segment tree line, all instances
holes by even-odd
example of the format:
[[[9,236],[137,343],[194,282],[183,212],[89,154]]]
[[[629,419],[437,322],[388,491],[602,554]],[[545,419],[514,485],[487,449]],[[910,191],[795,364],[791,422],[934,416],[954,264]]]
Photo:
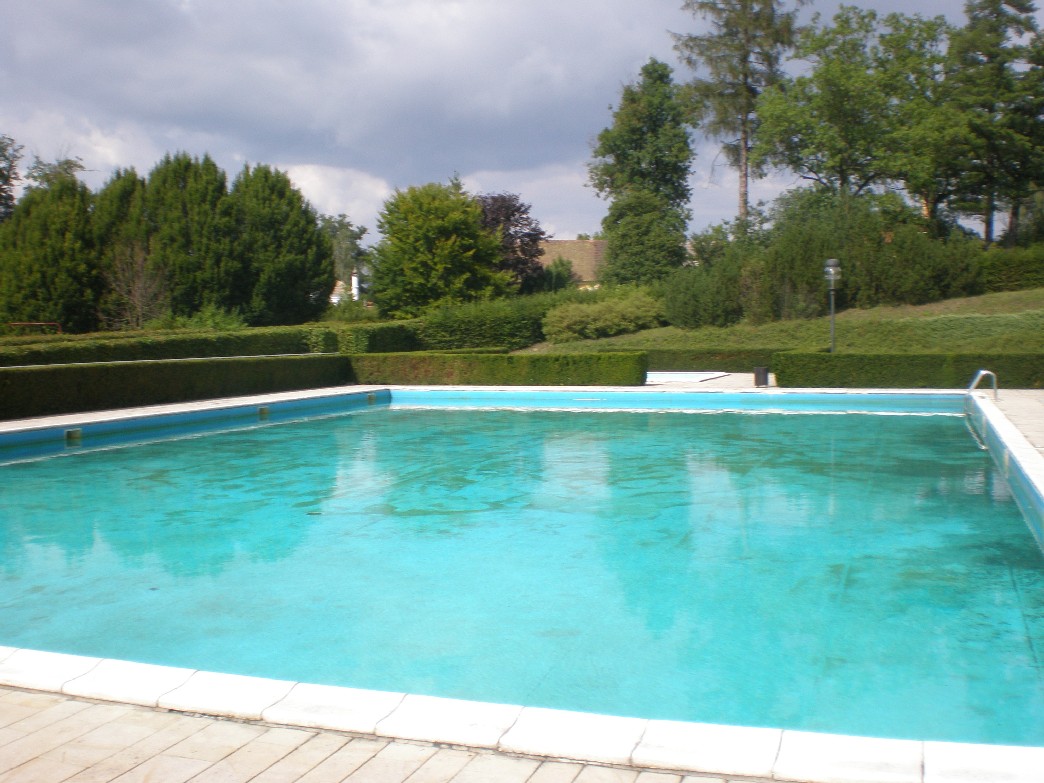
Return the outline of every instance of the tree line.
[[[1007,213],[1006,243],[1044,238],[1041,190],[1044,179],[1044,46],[1031,0],[970,0],[965,4],[966,24],[957,28],[943,19],[891,13],[882,19],[874,12],[844,5],[828,24],[816,15],[809,26],[798,26],[795,9],[778,0],[687,0],[683,7],[710,23],[706,34],[674,36],[681,62],[697,71],[691,82],[675,83],[670,66],[651,59],[636,82],[625,87],[610,126],[599,134],[590,166],[590,183],[610,202],[601,232],[608,242],[606,279],[624,282],[661,280],[686,262],[689,178],[693,162],[692,134],[720,141],[725,158],[740,179],[737,218],[725,231],[735,241],[776,212],[760,213],[749,202],[749,182],[775,168],[792,172],[851,211],[855,198],[886,205],[899,224],[919,219],[922,229],[943,241],[960,231],[959,218],[981,218],[985,244],[994,243],[997,214]],[[802,62],[797,76],[786,73],[786,63]]]
[[[104,328],[139,328],[151,321],[188,319],[202,312],[229,314],[250,325],[297,323],[315,318],[325,310],[334,281],[331,238],[321,228],[318,215],[284,173],[263,165],[245,166],[229,185],[226,174],[207,156],[200,158],[181,153],[166,155],[144,178],[131,169],[118,169],[96,194],[76,177],[83,167],[75,158],[46,164],[37,159],[29,169],[25,191],[16,202],[4,188],[6,216],[0,226],[0,322],[42,321],[59,323],[68,331],[82,332]],[[3,137],[8,160],[17,160],[18,148],[9,137]]]

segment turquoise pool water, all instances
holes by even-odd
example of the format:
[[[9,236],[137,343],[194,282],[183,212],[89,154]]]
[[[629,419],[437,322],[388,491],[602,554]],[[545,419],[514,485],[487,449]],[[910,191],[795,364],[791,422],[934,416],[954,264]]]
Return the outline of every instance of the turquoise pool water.
[[[270,424],[0,466],[0,644],[288,679],[626,715],[882,736],[1044,745],[1044,560],[988,456],[975,448],[959,416],[687,414],[410,409],[403,408],[376,406],[310,421]]]

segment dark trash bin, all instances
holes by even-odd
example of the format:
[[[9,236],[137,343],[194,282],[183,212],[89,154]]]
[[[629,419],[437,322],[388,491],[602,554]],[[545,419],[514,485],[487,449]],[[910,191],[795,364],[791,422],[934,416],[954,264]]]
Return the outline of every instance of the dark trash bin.
[[[754,382],[756,387],[765,387],[769,386],[769,367],[754,367]]]

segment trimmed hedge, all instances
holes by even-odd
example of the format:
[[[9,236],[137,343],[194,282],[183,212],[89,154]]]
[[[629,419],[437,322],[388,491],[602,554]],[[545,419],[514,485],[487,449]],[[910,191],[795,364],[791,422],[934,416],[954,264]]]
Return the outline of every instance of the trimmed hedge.
[[[351,357],[354,381],[363,384],[430,385],[484,385],[501,386],[524,385],[582,385],[639,386],[645,384],[647,365],[645,353],[529,354],[456,354],[429,352],[412,353],[362,354]]]
[[[939,353],[904,354],[814,353],[780,352],[772,358],[772,367],[779,387],[875,388],[966,388],[979,369],[988,369],[996,374],[999,388],[1044,388],[1044,354],[989,353],[973,354]]]
[[[0,344],[0,366],[8,366],[221,357],[293,355],[312,353],[352,353],[406,351],[420,349],[415,322],[393,322],[377,324],[322,324],[244,329],[231,332],[141,332],[131,336],[102,335],[41,341],[5,341]]]
[[[771,367],[773,356],[781,351],[788,350],[783,348],[703,348],[691,350],[671,349],[647,349],[649,369],[653,371],[717,371],[737,373],[748,373],[758,366]]]
[[[222,358],[96,364],[92,363],[0,368],[0,420],[178,402],[344,385],[349,382],[351,369],[348,357],[332,355]]]

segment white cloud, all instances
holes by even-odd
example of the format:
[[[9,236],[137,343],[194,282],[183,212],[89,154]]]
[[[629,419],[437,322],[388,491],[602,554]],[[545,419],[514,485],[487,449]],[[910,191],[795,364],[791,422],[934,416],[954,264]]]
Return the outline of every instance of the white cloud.
[[[385,201],[392,195],[393,189],[386,181],[366,173],[349,169],[318,165],[305,164],[289,166],[285,169],[293,182],[319,212],[332,215],[345,214],[357,225],[363,225],[374,231],[377,215]]]

